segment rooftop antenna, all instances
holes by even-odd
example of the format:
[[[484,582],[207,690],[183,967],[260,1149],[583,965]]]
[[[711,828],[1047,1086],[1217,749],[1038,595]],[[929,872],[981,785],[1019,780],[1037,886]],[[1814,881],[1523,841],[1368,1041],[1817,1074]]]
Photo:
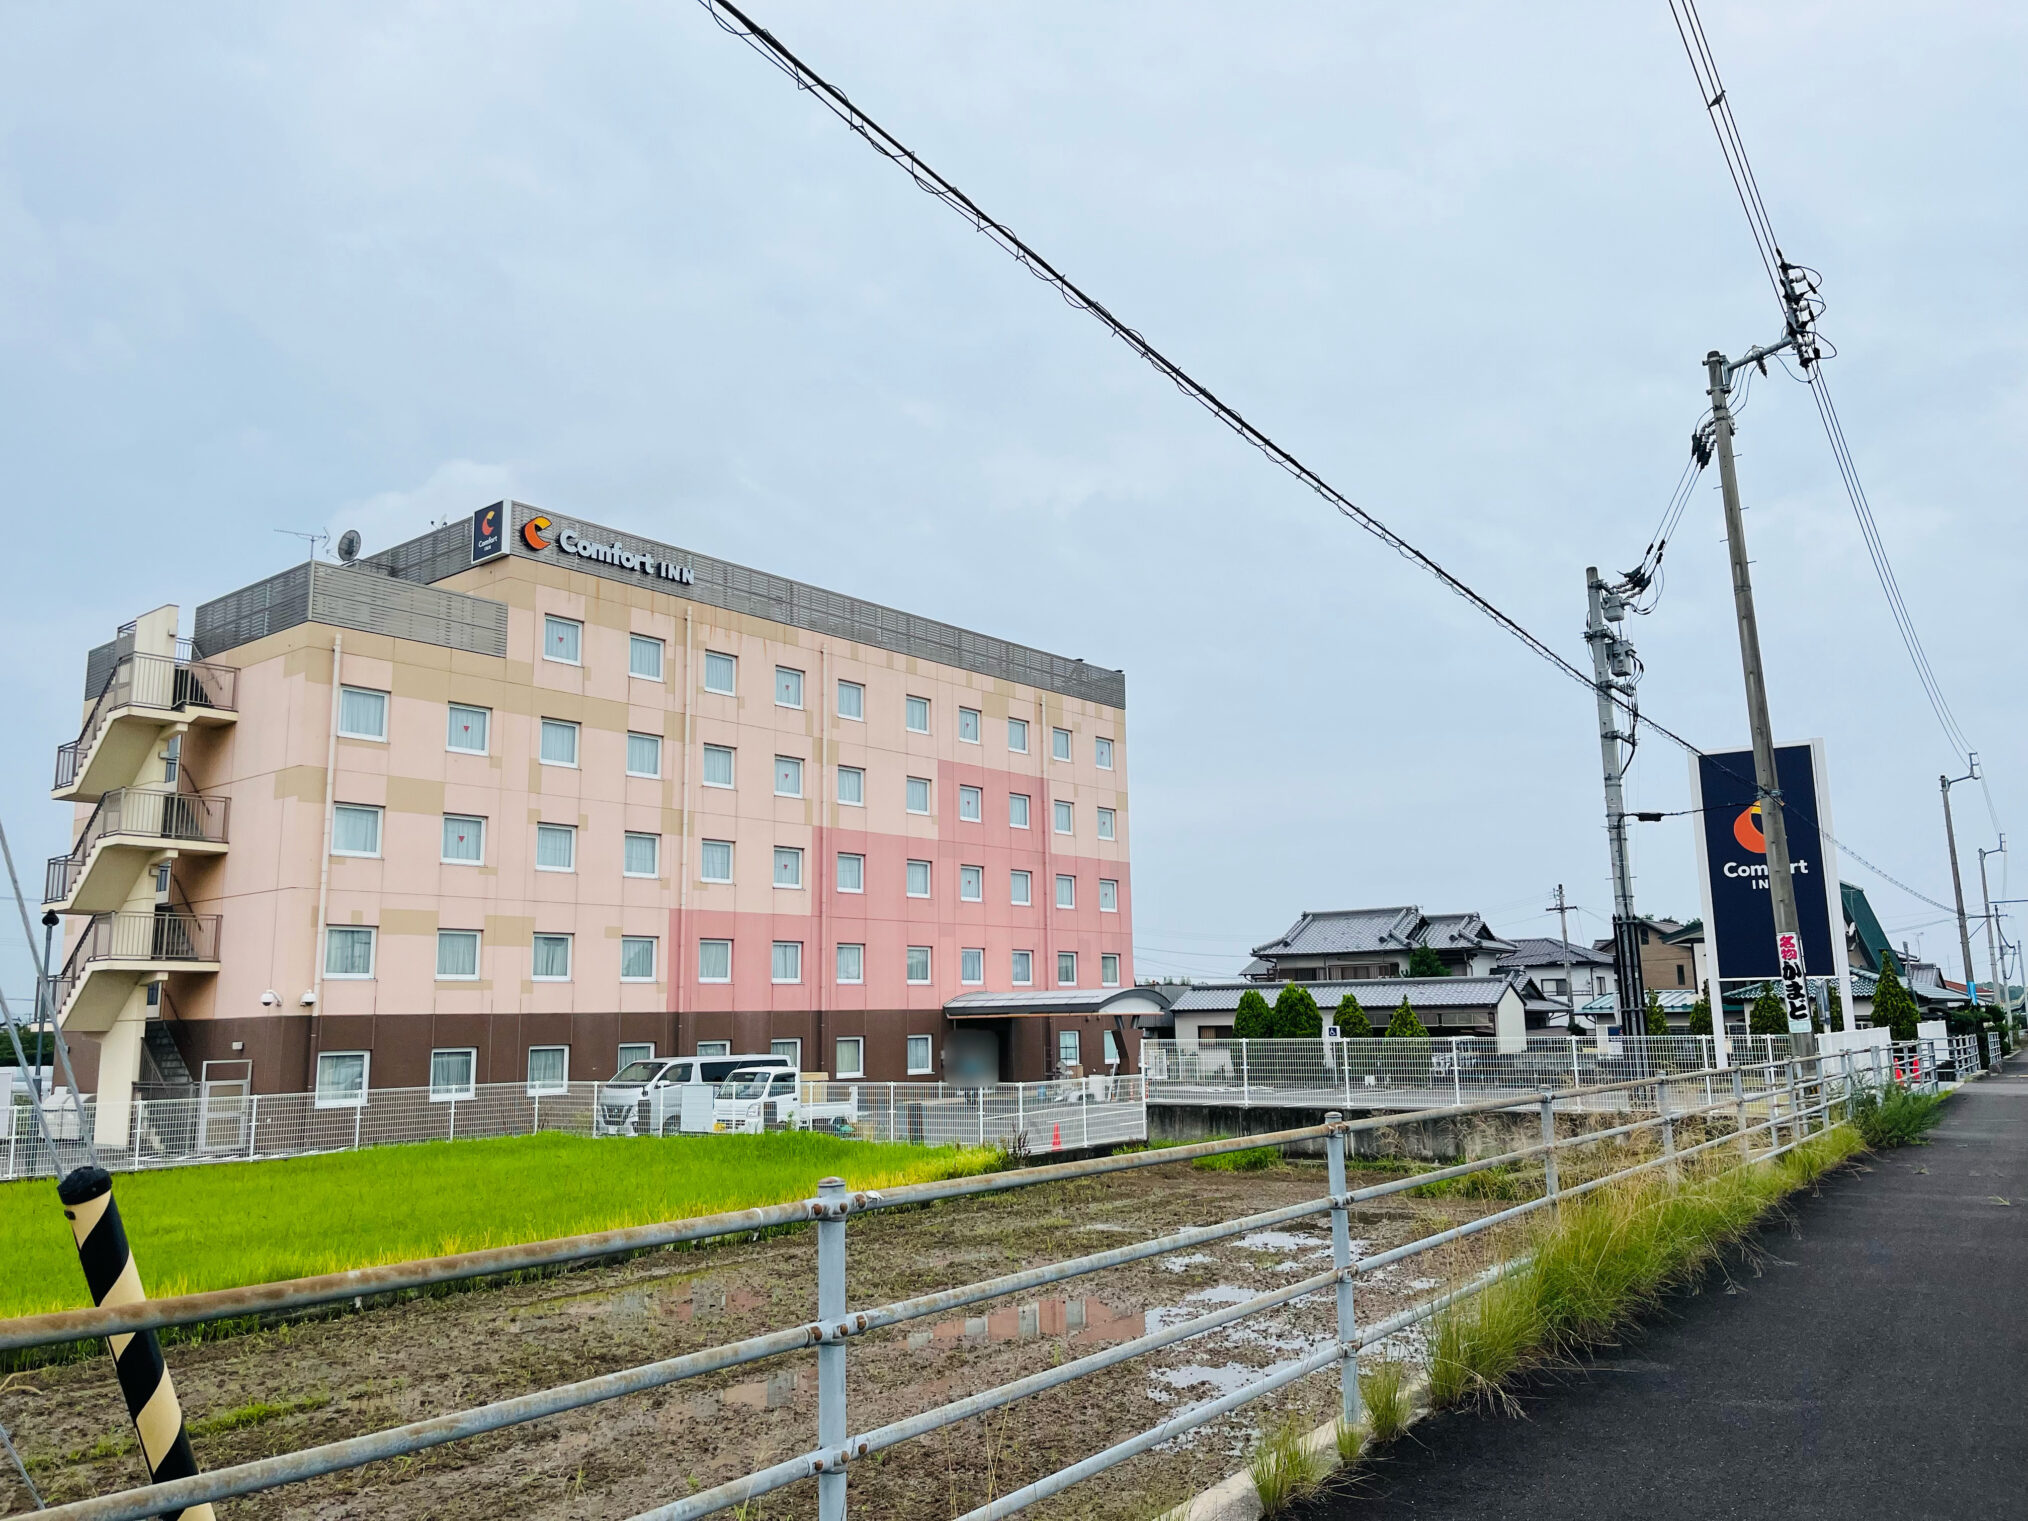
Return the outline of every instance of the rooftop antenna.
[[[323,547],[329,543],[328,530],[309,531],[280,529],[274,529],[278,533],[303,539],[308,546],[311,558],[315,558]]]

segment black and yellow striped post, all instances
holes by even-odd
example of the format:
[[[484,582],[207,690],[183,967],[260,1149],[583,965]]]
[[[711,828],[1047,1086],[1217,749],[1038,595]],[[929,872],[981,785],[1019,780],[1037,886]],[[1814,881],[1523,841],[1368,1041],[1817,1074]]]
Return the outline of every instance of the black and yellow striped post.
[[[152,1481],[165,1482],[194,1475],[197,1471],[180,1406],[154,1330],[108,1336],[117,1375]],[[92,1165],[74,1170],[59,1183],[59,1196],[71,1225],[88,1289],[96,1306],[113,1307],[142,1302],[146,1297],[111,1190],[111,1175]],[[207,1503],[177,1511],[163,1512],[168,1521],[214,1521],[214,1508]]]

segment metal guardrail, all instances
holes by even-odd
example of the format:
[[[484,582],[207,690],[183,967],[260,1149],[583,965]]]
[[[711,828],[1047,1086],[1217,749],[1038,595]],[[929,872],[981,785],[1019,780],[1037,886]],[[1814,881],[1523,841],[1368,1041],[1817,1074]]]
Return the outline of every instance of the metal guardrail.
[[[54,787],[60,790],[75,781],[84,759],[112,714],[126,707],[142,707],[166,711],[183,711],[193,707],[230,711],[236,709],[237,668],[167,656],[131,653],[121,657],[81,728],[78,738],[58,749]]]
[[[1737,1148],[1740,1166],[1777,1157],[1829,1125],[1835,1111],[1893,1068],[1933,1087],[1936,1051],[1908,1048],[1653,1075],[1599,1087],[1545,1091],[1521,1102],[1499,1098],[1245,1137],[874,1192],[853,1192],[829,1178],[814,1199],[626,1231],[276,1284],[0,1323],[0,1349],[13,1349],[421,1286],[682,1240],[701,1240],[801,1221],[817,1226],[817,1316],[809,1322],[596,1377],[323,1445],[50,1509],[52,1521],[129,1521],[350,1469],[756,1361],[814,1348],[818,1363],[817,1445],[805,1452],[643,1513],[634,1521],[692,1521],[815,1476],[821,1521],[844,1521],[848,1465],[912,1439],[1322,1291],[1336,1295],[1336,1335],[1289,1365],[969,1513],[962,1521],[995,1521],[1309,1374],[1337,1367],[1343,1418],[1360,1419],[1357,1353],[1457,1303],[1521,1264],[1504,1262],[1465,1284],[1370,1326],[1357,1323],[1355,1291],[1359,1277],[1609,1185],[1719,1148]],[[1328,1212],[1331,1218],[1332,1268],[1035,1374],[858,1434],[851,1433],[845,1373],[850,1339],[884,1328]],[[1170,1166],[1246,1148],[1322,1140],[1327,1148],[1327,1192],[1319,1198],[861,1310],[850,1310],[846,1288],[847,1224],[857,1214],[1155,1166]],[[1542,1141],[1489,1157],[1356,1189],[1346,1187],[1346,1143],[1358,1133],[1503,1110],[1540,1115]],[[1370,1256],[1354,1257],[1348,1210],[1360,1203],[1491,1168],[1534,1162],[1542,1166],[1541,1195]],[[1605,1139],[1657,1133],[1661,1155],[1570,1185],[1560,1183],[1559,1160]],[[1584,1132],[1558,1133],[1556,1114],[1594,1112],[1609,1091],[1626,1122]],[[1682,1145],[1681,1127],[1693,1121],[1711,1135]]]
[[[151,841],[181,841],[226,842],[230,800],[226,797],[123,787],[104,793],[70,852],[47,860],[44,903],[59,903],[69,898],[99,842],[110,837],[142,838]]]

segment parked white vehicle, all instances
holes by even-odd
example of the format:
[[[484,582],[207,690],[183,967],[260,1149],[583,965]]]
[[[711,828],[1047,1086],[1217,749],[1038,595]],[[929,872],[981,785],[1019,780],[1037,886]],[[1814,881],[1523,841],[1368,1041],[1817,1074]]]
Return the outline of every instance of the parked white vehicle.
[[[806,1102],[799,1073],[772,1067],[752,1066],[731,1072],[719,1086],[714,1106],[714,1130],[727,1133],[757,1133],[779,1129],[813,1129],[848,1130],[857,1122],[856,1088],[845,1101]]]
[[[715,1103],[721,1083],[731,1074],[747,1068],[794,1074],[787,1057],[762,1054],[700,1057],[662,1057],[633,1062],[600,1088],[593,1115],[596,1134],[653,1135],[710,1133],[715,1127]]]

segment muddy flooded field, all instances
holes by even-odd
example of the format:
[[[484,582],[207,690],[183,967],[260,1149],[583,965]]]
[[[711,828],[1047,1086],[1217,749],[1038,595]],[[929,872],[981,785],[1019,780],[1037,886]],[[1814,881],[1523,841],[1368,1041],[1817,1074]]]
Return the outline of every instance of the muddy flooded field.
[[[814,1318],[815,1234],[802,1229],[762,1240],[665,1253],[557,1277],[424,1299],[168,1350],[202,1466],[215,1468],[476,1405]],[[374,1516],[392,1521],[624,1518],[816,1445],[815,1357],[805,1351],[413,1456],[222,1504],[231,1518]],[[1236,1302],[1329,1266],[1328,1215],[855,1339],[849,1348],[851,1429],[856,1433]],[[1318,1345],[1333,1325],[1328,1291],[855,1463],[849,1471],[853,1514],[897,1520],[953,1516],[1216,1396]],[[1155,1168],[855,1219],[849,1227],[849,1303],[860,1308],[1323,1194],[1322,1163],[1292,1162],[1252,1173]],[[50,1503],[126,1488],[145,1479],[106,1358],[14,1374],[0,1391],[0,1412]],[[1038,1506],[1039,1517],[1150,1517],[1240,1466],[1269,1404],[1326,1419],[1336,1408],[1335,1376],[1327,1373]],[[1490,1261],[1505,1227],[1361,1280],[1360,1319],[1382,1318]],[[1373,1252],[1501,1207],[1495,1202],[1397,1197],[1354,1215],[1362,1252]],[[815,1515],[812,1481],[758,1501],[745,1518]],[[18,1512],[27,1497],[0,1482]],[[1393,1355],[1419,1355],[1410,1338]]]

